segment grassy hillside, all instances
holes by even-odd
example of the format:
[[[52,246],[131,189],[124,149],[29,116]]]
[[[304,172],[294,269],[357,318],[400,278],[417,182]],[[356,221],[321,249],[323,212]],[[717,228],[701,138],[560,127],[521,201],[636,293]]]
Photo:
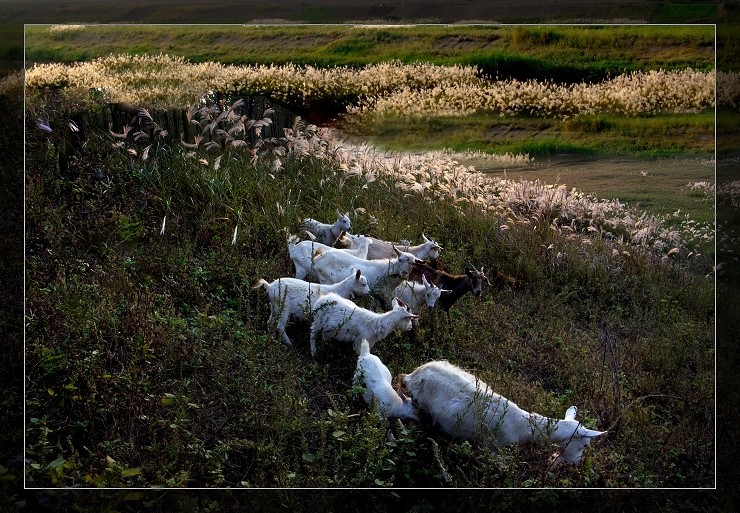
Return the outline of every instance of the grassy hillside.
[[[194,160],[165,139],[153,145],[144,161],[142,140],[114,150],[108,132],[91,131],[82,146],[64,138],[70,105],[46,103],[54,133],[35,128],[36,111],[30,111],[27,153],[27,483],[32,486],[379,487],[437,486],[496,487],[705,487],[713,484],[713,293],[710,256],[694,256],[711,248],[688,245],[671,254],[649,242],[613,242],[581,212],[561,227],[559,210],[533,209],[510,193],[508,206],[482,212],[477,199],[454,201],[432,187],[417,194],[398,178],[371,167],[360,177],[344,176],[339,152],[315,149],[304,155],[259,150],[257,161],[237,151],[225,153],[216,166],[215,154],[203,152]],[[350,349],[323,343],[315,360],[308,354],[306,325],[293,327],[294,348],[278,343],[266,323],[269,312],[264,294],[251,288],[257,279],[291,275],[284,237],[306,216],[329,220],[337,209],[350,212],[354,231],[390,239],[432,237],[442,243],[444,264],[457,273],[469,264],[515,276],[525,287],[515,293],[486,286],[483,298],[464,297],[449,316],[427,315],[414,333],[393,336],[376,345],[376,352],[396,375],[431,359],[447,359],[473,371],[497,390],[527,409],[558,417],[573,403],[587,427],[609,430],[609,436],[589,449],[580,467],[547,471],[550,446],[514,447],[494,452],[440,436],[432,427],[409,421],[390,443],[377,413],[363,404],[351,380],[356,360]]]

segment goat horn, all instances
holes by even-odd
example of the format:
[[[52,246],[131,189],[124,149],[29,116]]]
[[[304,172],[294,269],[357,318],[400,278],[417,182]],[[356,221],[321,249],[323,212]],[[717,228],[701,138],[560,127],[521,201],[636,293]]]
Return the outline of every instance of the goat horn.
[[[407,401],[408,399],[406,395],[403,392],[399,386],[397,389],[396,387],[396,391],[398,395],[403,401]]]

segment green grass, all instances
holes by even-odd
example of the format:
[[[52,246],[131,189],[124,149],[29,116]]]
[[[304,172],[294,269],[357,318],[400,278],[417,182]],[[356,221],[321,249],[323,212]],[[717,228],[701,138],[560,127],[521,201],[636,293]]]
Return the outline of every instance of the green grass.
[[[322,66],[350,65],[359,66],[395,59],[405,62],[424,61],[440,64],[469,64],[478,66],[484,74],[521,78],[550,78],[559,81],[601,80],[607,76],[639,69],[676,69],[690,66],[696,69],[712,69],[714,34],[711,26],[650,27],[588,27],[426,26],[362,29],[349,26],[316,27],[306,26],[123,26],[90,25],[81,30],[59,34],[50,34],[45,26],[29,26],[26,30],[26,59],[31,62],[71,62],[116,53],[170,53],[199,62],[211,60],[235,64],[284,63],[289,62]]]
[[[527,225],[511,223],[508,232],[497,229],[505,220],[453,201],[403,193],[387,180],[338,182],[333,164],[314,159],[284,158],[281,171],[273,170],[270,157],[256,165],[235,153],[222,160],[220,170],[207,170],[164,145],[145,162],[112,149],[105,133],[92,132],[60,177],[58,140],[30,130],[26,150],[26,281],[27,285],[26,384],[27,485],[33,486],[434,487],[445,485],[431,445],[433,439],[454,486],[489,487],[712,487],[713,337],[713,286],[704,276],[712,266],[711,258],[681,259],[666,267],[639,253],[614,255],[609,244],[595,237],[590,245],[558,236],[545,222]],[[301,217],[332,218],[337,208],[352,212],[353,230],[389,239],[435,237],[444,248],[443,261],[455,273],[470,263],[518,277],[526,286],[515,294],[486,287],[482,298],[462,298],[450,315],[427,317],[413,334],[394,335],[376,345],[376,352],[396,375],[431,359],[447,359],[469,369],[524,408],[559,417],[574,402],[588,427],[611,430],[607,439],[591,447],[580,467],[546,471],[549,447],[515,447],[494,452],[444,438],[431,427],[409,421],[390,444],[376,415],[361,402],[351,384],[356,359],[352,352],[323,343],[315,360],[308,354],[306,325],[291,328],[295,346],[284,348],[267,327],[269,311],[264,293],[250,289],[257,279],[291,275],[283,228],[295,231]],[[46,110],[64,120],[70,114],[47,103]],[[240,227],[236,246],[230,243],[237,221]],[[164,214],[168,214],[165,235],[159,236]]]
[[[533,156],[543,156],[558,153],[577,153],[589,155],[625,155],[639,157],[712,156],[714,147],[714,112],[706,112],[699,114],[672,114],[643,117],[626,117],[610,115],[580,116],[567,120],[522,116],[504,117],[482,114],[462,117],[428,118],[422,123],[415,120],[387,116],[363,121],[359,123],[348,120],[344,127],[348,134],[366,138],[380,146],[395,150],[407,149],[420,150],[451,148],[458,150],[473,149],[495,152],[527,153]]]

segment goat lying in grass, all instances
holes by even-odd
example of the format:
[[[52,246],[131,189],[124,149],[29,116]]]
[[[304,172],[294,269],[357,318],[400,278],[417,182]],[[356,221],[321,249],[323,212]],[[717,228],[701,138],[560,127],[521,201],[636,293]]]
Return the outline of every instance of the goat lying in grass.
[[[386,418],[413,419],[418,420],[415,410],[410,399],[405,396],[401,390],[392,388],[392,376],[390,371],[377,356],[370,353],[370,343],[364,338],[360,345],[360,352],[354,377],[354,383],[361,385],[366,389],[363,398],[366,404],[370,405],[373,399],[377,399],[377,407],[382,416]]]
[[[296,269],[296,278],[303,280],[309,280],[318,281],[318,277],[313,270],[314,260],[317,255],[327,252],[339,251],[356,257],[362,260],[366,260],[368,249],[372,242],[371,238],[362,235],[354,236],[356,249],[340,249],[331,247],[324,244],[313,241],[299,241],[298,237],[292,236],[288,238],[288,249],[289,255]]]
[[[367,279],[373,296],[381,300],[384,305],[388,305],[394,289],[408,276],[417,260],[415,256],[409,253],[401,252],[394,248],[396,257],[392,259],[374,260],[364,260],[340,251],[327,251],[314,255],[312,263],[312,271],[318,277],[318,281],[322,283],[334,283],[346,274],[349,268],[353,267],[361,271]]]
[[[311,218],[307,218],[302,221],[299,227],[299,232],[302,238],[309,238],[314,241],[333,247],[343,232],[349,232],[351,225],[350,219],[348,213],[342,214],[337,210],[337,219],[334,224],[329,224],[323,223]]]
[[[580,461],[583,452],[593,439],[605,433],[585,428],[575,418],[577,410],[575,405],[568,409],[563,419],[554,419],[525,411],[514,403],[494,392],[488,385],[471,374],[445,361],[431,361],[419,367],[409,374],[402,375],[402,382],[417,408],[429,416],[434,424],[448,436],[488,443],[492,448],[548,440],[561,446],[562,450],[552,466],[564,462],[575,465]]]
[[[433,309],[440,297],[451,292],[451,291],[437,287],[437,286],[428,282],[426,276],[422,275],[422,283],[405,280],[394,291],[394,295],[399,298],[410,307],[413,312],[419,314],[422,306],[426,305],[429,310]]]
[[[421,282],[423,276],[430,282],[442,289],[448,290],[451,292],[441,296],[439,300],[440,307],[449,315],[449,311],[458,299],[468,292],[470,292],[477,297],[481,296],[483,280],[488,280],[482,270],[478,271],[475,267],[471,266],[465,270],[465,274],[461,275],[452,275],[444,271],[437,270],[422,262],[415,265],[413,270],[410,275],[409,279],[414,281]]]
[[[352,343],[356,354],[360,353],[360,346],[363,340],[367,340],[370,349],[379,341],[385,338],[396,329],[407,331],[412,330],[412,320],[417,318],[404,303],[397,298],[392,299],[392,309],[384,313],[378,313],[365,309],[346,299],[336,294],[328,294],[320,297],[314,304],[310,341],[312,356],[315,356],[318,337]]]
[[[272,313],[267,321],[270,326],[275,321],[275,328],[287,346],[292,346],[291,341],[286,332],[287,323],[291,318],[295,320],[305,320],[319,297],[326,294],[332,293],[345,298],[367,295],[370,290],[366,278],[362,276],[360,270],[351,269],[349,275],[343,280],[335,284],[329,285],[316,284],[293,278],[279,278],[270,283],[261,278],[253,288],[266,287]]]

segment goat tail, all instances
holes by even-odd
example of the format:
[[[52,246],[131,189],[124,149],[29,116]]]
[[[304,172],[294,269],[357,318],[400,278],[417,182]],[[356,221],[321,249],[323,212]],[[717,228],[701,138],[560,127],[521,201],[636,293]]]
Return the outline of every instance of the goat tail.
[[[370,354],[370,348],[369,343],[367,339],[362,339],[362,341],[360,345],[360,355]]]
[[[267,288],[268,285],[269,287],[269,282],[261,278],[260,278],[257,283],[257,284],[252,287],[253,290],[263,287]]]

